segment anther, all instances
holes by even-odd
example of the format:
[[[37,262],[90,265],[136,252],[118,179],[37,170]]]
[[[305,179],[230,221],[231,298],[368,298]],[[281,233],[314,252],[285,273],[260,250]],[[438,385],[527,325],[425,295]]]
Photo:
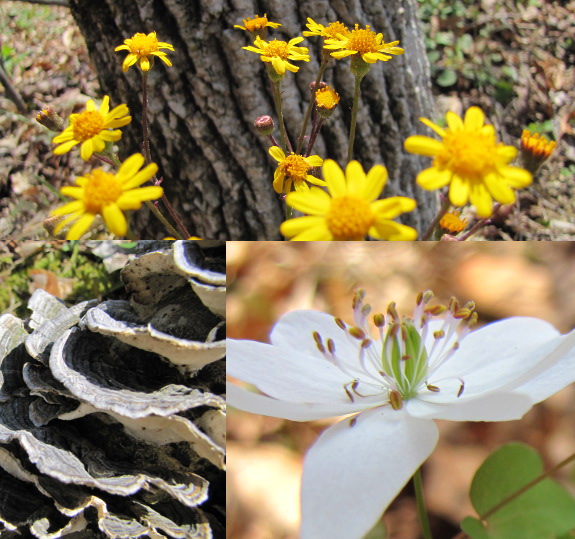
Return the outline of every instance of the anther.
[[[390,403],[392,407],[394,410],[398,410],[402,409],[403,405],[403,401],[400,393],[396,390],[392,390],[390,393]]]

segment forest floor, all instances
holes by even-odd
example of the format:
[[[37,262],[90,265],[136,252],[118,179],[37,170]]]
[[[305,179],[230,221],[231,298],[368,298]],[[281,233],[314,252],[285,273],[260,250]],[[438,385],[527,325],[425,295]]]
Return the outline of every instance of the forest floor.
[[[523,128],[528,127],[557,142],[555,151],[539,172],[532,186],[519,192],[517,204],[473,238],[496,240],[575,240],[575,136],[573,130],[575,114],[575,1],[550,2],[542,0],[484,0],[479,3],[468,0],[419,0],[432,73],[433,88],[440,117],[449,109],[460,112],[472,105],[481,106],[505,143],[517,146]],[[89,59],[83,37],[66,7],[41,6],[24,2],[0,1],[0,62],[25,106],[20,109],[4,87],[0,84],[0,237],[16,239],[44,239],[49,236],[42,225],[50,210],[67,200],[59,194],[59,187],[69,184],[87,169],[76,151],[55,157],[51,140],[55,134],[35,122],[36,113],[50,105],[63,117],[82,110],[88,98],[101,98],[95,71]],[[93,232],[93,238],[106,238],[105,229],[101,227]]]

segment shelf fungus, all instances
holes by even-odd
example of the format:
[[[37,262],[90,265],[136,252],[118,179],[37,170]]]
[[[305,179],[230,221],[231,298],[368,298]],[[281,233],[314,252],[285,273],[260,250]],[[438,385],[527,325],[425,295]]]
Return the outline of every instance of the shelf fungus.
[[[43,538],[211,538],[223,537],[225,526],[225,242],[177,242],[139,242],[139,255],[128,261],[120,273],[126,289],[125,299],[90,301],[69,307],[43,290],[36,290],[29,301],[30,318],[23,321],[7,313],[0,317],[0,534],[1,538],[25,536]]]

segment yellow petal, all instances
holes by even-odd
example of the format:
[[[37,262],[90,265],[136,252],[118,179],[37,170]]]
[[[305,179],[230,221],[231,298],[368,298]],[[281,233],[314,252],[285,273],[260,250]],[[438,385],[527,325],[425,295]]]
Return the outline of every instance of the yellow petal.
[[[152,163],[133,176],[134,177],[121,178],[123,191],[126,191],[138,187],[144,183],[152,178],[157,172],[158,168],[155,163]]]
[[[463,129],[464,125],[462,120],[456,113],[452,111],[447,111],[445,118],[449,129],[453,132],[459,131]]]
[[[106,116],[109,110],[109,96],[105,95],[100,106],[99,111],[102,116]]]
[[[84,213],[79,219],[70,229],[67,234],[66,239],[69,240],[79,240],[83,234],[87,232],[91,225],[96,215],[88,213]]]
[[[53,152],[55,155],[59,155],[63,154],[67,152],[74,146],[79,143],[77,140],[71,140],[69,141],[64,143],[54,148]]]
[[[443,149],[443,143],[435,139],[429,137],[418,135],[407,137],[404,143],[404,147],[408,152],[426,156],[433,157],[440,153]]]
[[[347,165],[345,174],[346,180],[346,194],[348,194],[360,197],[364,190],[367,179],[364,171],[360,163],[356,160],[352,160]]]
[[[108,204],[102,209],[102,214],[107,227],[115,236],[124,236],[127,231],[127,223],[124,215],[116,204]]]
[[[346,186],[346,181],[345,176],[342,170],[336,162],[330,159],[325,160],[322,168],[324,179],[328,185],[328,190],[332,197],[338,197],[345,196],[347,191]]]
[[[376,219],[386,218],[388,219],[392,219],[403,213],[413,211],[416,206],[415,200],[407,197],[392,197],[376,201],[371,204],[372,213],[376,214]]]
[[[84,161],[87,161],[92,155],[94,151],[93,142],[94,139],[89,139],[81,143],[81,156]]]
[[[280,225],[280,233],[286,237],[291,237],[293,241],[328,241],[334,239],[329,230],[323,217],[307,216],[288,220]]]
[[[479,182],[475,182],[471,184],[469,194],[470,202],[475,206],[478,216],[482,218],[488,217],[492,214],[493,208],[493,203],[491,195],[484,184]]]
[[[532,182],[533,178],[530,172],[522,168],[513,166],[507,166],[505,167],[500,167],[498,170],[499,174],[504,177],[506,182],[511,186],[515,188],[521,188],[529,186]]]
[[[271,156],[277,161],[279,162],[283,161],[286,157],[286,156],[284,152],[280,147],[276,146],[271,146],[268,151]]]
[[[467,202],[469,198],[469,183],[458,176],[453,174],[450,185],[449,194],[449,199],[453,205],[458,206],[464,206]]]
[[[451,180],[453,174],[451,170],[446,169],[440,170],[434,167],[423,170],[417,177],[416,181],[418,185],[427,190],[434,190],[442,187],[448,184]]]
[[[369,235],[377,239],[383,239],[393,241],[414,241],[417,237],[417,231],[411,227],[385,219],[376,222],[369,230]]]
[[[133,177],[144,164],[145,160],[142,154],[136,153],[127,158],[121,165],[116,175],[120,179],[125,181]]]
[[[305,192],[301,191],[291,192],[286,197],[286,203],[295,209],[309,215],[324,215],[329,211],[331,203],[331,199],[325,191],[317,187],[313,187]]]
[[[473,106],[466,110],[464,122],[466,129],[471,130],[479,130],[484,124],[485,120],[485,116],[482,110],[479,107]]]
[[[383,190],[385,186],[388,176],[387,169],[381,165],[374,165],[367,174],[367,181],[363,188],[363,194],[361,195],[363,199],[370,202],[377,199]]]

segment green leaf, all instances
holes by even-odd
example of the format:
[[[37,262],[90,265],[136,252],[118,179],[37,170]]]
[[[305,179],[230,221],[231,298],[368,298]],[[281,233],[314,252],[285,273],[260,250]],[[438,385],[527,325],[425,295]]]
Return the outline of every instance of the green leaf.
[[[466,518],[462,523],[466,532],[475,539],[553,539],[575,528],[575,499],[556,481],[546,478],[529,489],[518,497],[506,504],[486,519],[486,526],[479,530],[480,519]],[[483,515],[509,496],[543,473],[543,465],[540,457],[535,450],[523,444],[513,443],[501,447],[487,458],[478,470],[471,484],[470,493],[471,502],[479,515]]]
[[[445,70],[440,73],[436,79],[436,83],[440,86],[445,87],[454,85],[457,81],[457,75],[454,71],[450,70]]]

